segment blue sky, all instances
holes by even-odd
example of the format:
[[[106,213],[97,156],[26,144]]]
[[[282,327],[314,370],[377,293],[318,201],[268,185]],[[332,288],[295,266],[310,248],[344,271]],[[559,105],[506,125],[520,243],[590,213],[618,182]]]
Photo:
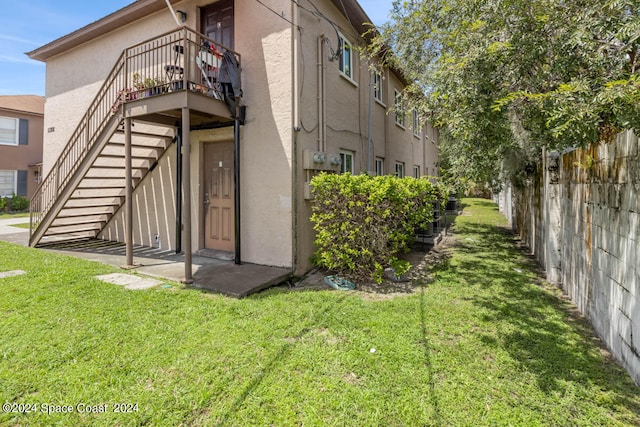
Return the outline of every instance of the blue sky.
[[[24,54],[90,23],[129,4],[132,0],[0,0],[2,11],[0,15],[0,69],[2,78],[0,82],[0,95],[30,94],[45,95],[45,64],[30,59]],[[391,7],[392,0],[360,0],[360,3],[374,23],[378,25],[386,21],[388,12]]]

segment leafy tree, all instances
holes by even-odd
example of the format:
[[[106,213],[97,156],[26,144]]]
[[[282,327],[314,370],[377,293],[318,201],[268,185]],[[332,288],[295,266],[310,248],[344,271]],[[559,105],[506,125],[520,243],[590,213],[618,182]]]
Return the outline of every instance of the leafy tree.
[[[513,170],[521,170],[526,162],[536,161],[543,147],[555,149],[586,145],[599,140],[609,141],[622,129],[640,129],[640,59],[637,54],[640,35],[640,2],[624,0],[395,0],[390,22],[382,28],[371,49],[372,54],[383,55],[387,62],[403,70],[408,80],[414,83],[405,90],[417,109],[432,116],[448,135],[442,147],[452,172],[478,181],[496,179],[506,163]]]

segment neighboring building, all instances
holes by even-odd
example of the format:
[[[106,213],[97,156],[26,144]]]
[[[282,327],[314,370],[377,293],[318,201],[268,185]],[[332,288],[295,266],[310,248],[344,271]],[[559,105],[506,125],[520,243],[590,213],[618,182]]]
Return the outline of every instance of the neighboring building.
[[[0,197],[9,197],[14,194],[28,198],[32,196],[41,179],[42,173],[43,145],[43,133],[44,97],[31,95],[20,95],[18,96],[0,96]]]
[[[192,252],[203,250],[234,252],[239,261],[290,268],[297,275],[309,269],[314,237],[310,221],[309,179],[321,170],[357,173],[366,172],[419,176],[436,174],[438,132],[419,117],[390,111],[405,83],[399,72],[383,67],[379,73],[370,71],[370,64],[356,52],[369,19],[355,0],[245,1],[222,0],[212,3],[207,0],[170,1],[186,26],[178,27],[164,0],[138,0],[125,8],[29,53],[30,57],[47,63],[45,173],[51,172],[51,183],[44,185],[35,220],[41,226],[32,234],[31,245],[57,238],[93,237],[124,242],[127,218],[133,221],[129,231],[135,244],[185,251],[188,263]],[[233,60],[220,54],[233,51],[241,69],[243,110],[229,107],[234,99],[222,91],[223,67],[233,68]],[[131,210],[126,209],[125,145],[130,131],[132,148],[132,181]],[[224,86],[240,95],[238,86]],[[244,120],[235,121],[231,109]]]

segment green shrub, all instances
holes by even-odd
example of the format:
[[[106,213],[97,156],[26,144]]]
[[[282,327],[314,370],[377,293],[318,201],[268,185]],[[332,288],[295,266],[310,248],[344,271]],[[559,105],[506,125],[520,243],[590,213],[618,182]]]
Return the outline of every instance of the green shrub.
[[[341,175],[321,173],[312,179],[311,183],[314,200],[311,219],[316,233],[316,252],[313,259],[316,264],[352,279],[382,281],[384,268],[392,266],[400,276],[409,269],[409,263],[399,260],[398,255],[408,249],[408,245],[414,238],[414,229],[426,228],[433,219],[432,200],[436,199],[436,190],[427,179],[397,178],[393,176]]]
[[[21,211],[28,210],[29,206],[29,201],[27,198],[20,196],[14,194],[11,199],[10,202],[11,210],[14,211]]]
[[[435,183],[433,184],[437,195],[437,199],[439,200],[440,204],[440,211],[443,212],[446,210],[446,206],[450,196],[456,195],[456,190],[455,186],[442,180],[435,178]]]
[[[12,197],[0,197],[0,211],[8,212],[17,211],[23,211],[28,210],[29,206],[29,200],[23,197],[14,194]]]

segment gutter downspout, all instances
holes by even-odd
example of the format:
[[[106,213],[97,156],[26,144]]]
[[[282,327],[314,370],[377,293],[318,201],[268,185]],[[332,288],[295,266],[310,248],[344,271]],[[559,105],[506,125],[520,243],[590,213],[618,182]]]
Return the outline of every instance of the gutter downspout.
[[[322,136],[323,134],[322,143],[322,152],[326,152],[326,145],[327,125],[326,112],[327,109],[326,104],[326,66],[325,43],[326,37],[323,33],[322,37],[323,41],[321,48],[322,62]]]
[[[293,116],[292,159],[292,258],[292,274],[296,273],[298,261],[298,165],[297,155],[298,155],[297,140],[300,129],[299,106],[299,49],[300,37],[298,29],[299,11],[297,7],[297,3],[293,0],[292,5],[292,29],[293,35],[292,39],[293,47],[293,85],[292,90],[293,100]]]
[[[168,6],[175,21],[178,27],[181,27],[182,25],[182,24],[179,20],[169,0],[165,0],[167,5]]]
[[[369,74],[370,79],[369,84],[369,92],[368,115],[368,134],[367,157],[367,172],[372,172],[371,166],[372,144],[371,127],[372,129],[372,109],[373,87],[373,72],[370,71]]]
[[[385,159],[385,163],[387,163],[386,169],[391,171],[391,160],[389,157],[390,132],[389,127],[389,122],[391,119],[391,114],[389,114],[390,110],[388,109],[385,113],[384,126],[385,140],[384,145]],[[388,69],[383,69],[383,73],[385,73],[385,77],[387,81],[390,81],[390,78]],[[391,85],[386,85],[387,89],[387,93],[389,93],[389,86]],[[390,100],[387,98],[388,103],[390,104]],[[395,173],[395,165],[393,170]],[[388,172],[384,173],[388,175]],[[382,86],[385,87],[385,85]]]
[[[421,135],[422,143],[423,157],[422,162],[423,160],[423,166],[422,175],[425,176],[429,176],[427,162],[427,123],[426,119],[424,123],[421,127]]]
[[[318,95],[317,93],[318,113],[318,138],[317,145],[318,151],[322,152],[324,138],[323,105],[324,101],[323,97],[324,93],[323,88],[323,74],[324,58],[323,51],[324,33],[318,37],[317,48],[317,87]]]

